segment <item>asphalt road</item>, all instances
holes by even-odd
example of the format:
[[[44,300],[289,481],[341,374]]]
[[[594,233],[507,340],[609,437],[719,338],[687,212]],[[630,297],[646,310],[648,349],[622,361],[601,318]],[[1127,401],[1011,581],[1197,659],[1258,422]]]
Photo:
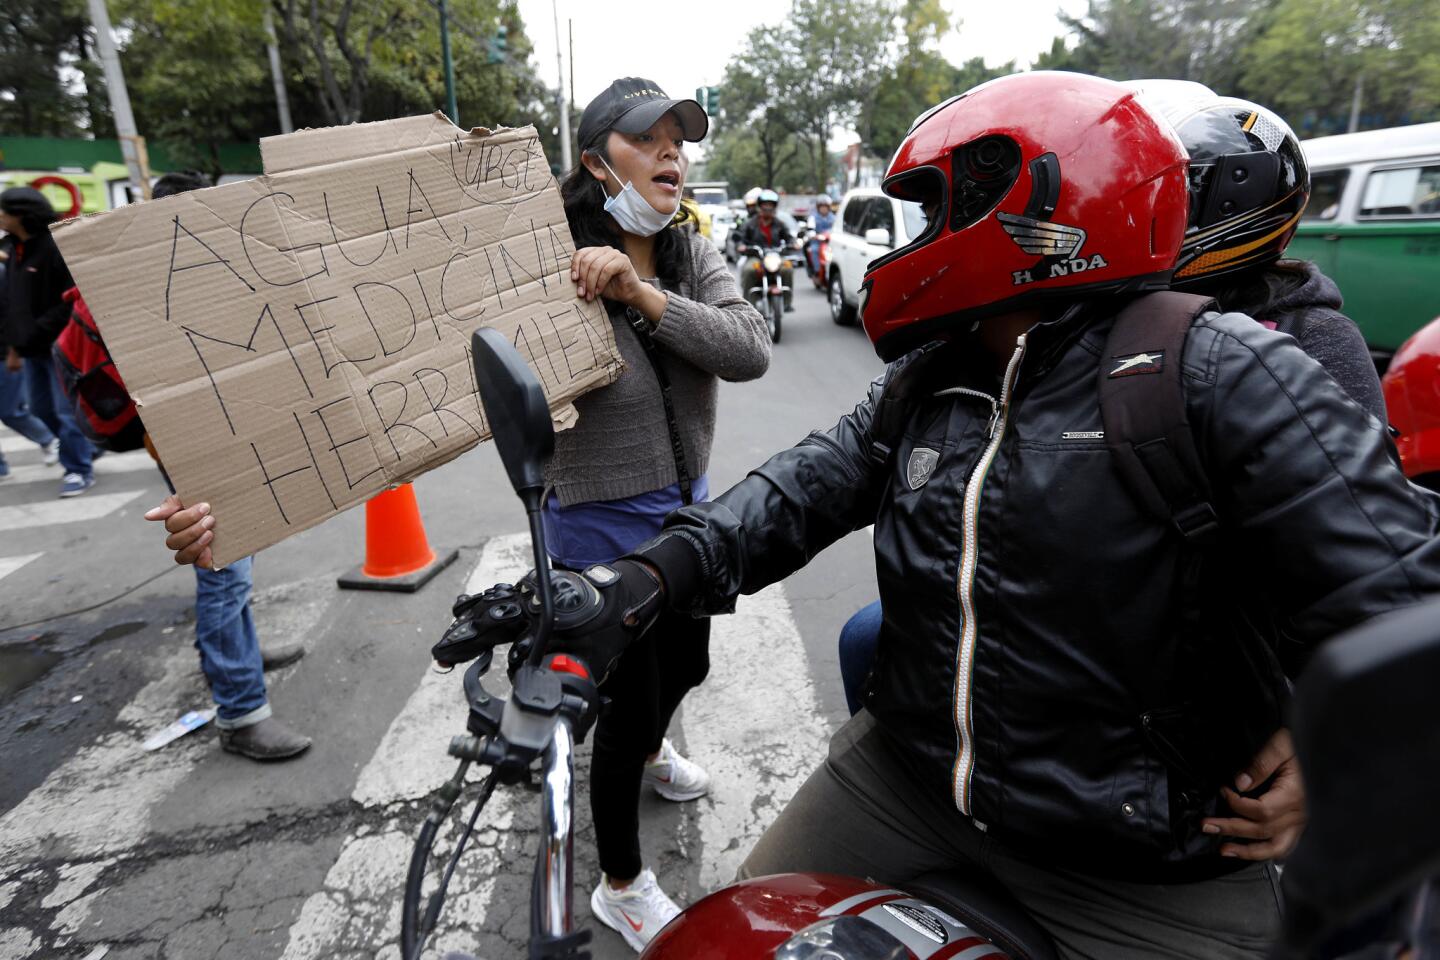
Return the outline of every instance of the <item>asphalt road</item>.
[[[164,496],[164,486],[143,452],[103,458],[96,487],[79,499],[56,501],[59,469],[42,467],[37,450],[7,431],[0,436],[17,478],[0,486],[0,960],[397,958],[399,895],[410,846],[430,791],[452,771],[444,746],[464,728],[458,676],[430,673],[426,650],[447,623],[450,600],[462,589],[516,576],[525,566],[524,516],[489,444],[415,481],[432,546],[459,549],[458,561],[414,596],[337,591],[334,578],[362,560],[363,511],[352,511],[262,553],[255,562],[256,614],[264,644],[299,636],[308,644],[306,659],[268,676],[275,714],[316,740],[307,756],[265,767],[221,752],[209,727],[149,754],[138,748],[147,735],[209,700],[193,652],[193,576],[172,563],[156,531],[139,516]],[[862,531],[833,546],[805,569],[716,622],[711,678],[686,701],[671,737],[715,778],[712,796],[681,806],[648,797],[642,804],[642,845],[663,886],[684,905],[725,881],[763,827],[823,755],[824,739],[845,717],[833,644],[844,619],[876,595],[868,537]],[[860,330],[832,325],[822,294],[802,284],[768,374],[759,382],[724,386],[710,476],[712,490],[721,491],[767,457],[852,408],[881,366]],[[522,955],[539,794],[519,787],[497,792],[454,882],[435,952],[457,947],[495,958]],[[588,925],[588,894],[598,879],[584,789],[589,749],[581,748],[576,913]],[[617,935],[597,926],[593,950],[598,959],[633,956]]]

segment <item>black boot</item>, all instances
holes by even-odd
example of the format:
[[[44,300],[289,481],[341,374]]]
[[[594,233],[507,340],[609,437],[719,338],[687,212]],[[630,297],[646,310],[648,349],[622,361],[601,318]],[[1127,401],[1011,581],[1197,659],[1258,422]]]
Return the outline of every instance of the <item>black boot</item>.
[[[302,642],[294,641],[289,643],[281,644],[271,647],[261,647],[263,670],[268,671],[289,665],[304,656],[306,651]]]
[[[254,760],[271,761],[292,758],[306,751],[311,745],[311,739],[293,731],[273,718],[266,718],[258,723],[237,729],[220,729],[219,734],[222,749]]]

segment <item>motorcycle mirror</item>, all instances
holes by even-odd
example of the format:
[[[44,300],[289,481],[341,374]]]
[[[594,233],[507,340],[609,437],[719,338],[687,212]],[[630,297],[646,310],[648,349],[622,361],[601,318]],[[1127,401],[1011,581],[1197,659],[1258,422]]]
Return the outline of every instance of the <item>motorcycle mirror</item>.
[[[482,404],[500,456],[516,493],[529,503],[532,499],[537,507],[544,487],[543,467],[554,451],[554,433],[549,407],[539,381],[519,353],[505,337],[494,329],[483,328],[472,335],[473,366]]]
[[[1327,643],[1314,657],[1297,684],[1291,728],[1307,794],[1310,820],[1283,873],[1285,943],[1295,956],[1310,956],[1313,946],[1366,913],[1378,909],[1440,870],[1440,779],[1433,774],[1435,758],[1440,755],[1440,717],[1435,708],[1434,681],[1440,674],[1440,601],[1432,601],[1374,620]]]

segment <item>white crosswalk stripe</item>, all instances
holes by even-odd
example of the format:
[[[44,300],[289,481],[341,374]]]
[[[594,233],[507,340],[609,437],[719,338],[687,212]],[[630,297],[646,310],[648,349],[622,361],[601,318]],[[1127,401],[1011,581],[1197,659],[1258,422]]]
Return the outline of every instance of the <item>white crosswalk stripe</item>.
[[[712,776],[712,793],[680,809],[677,842],[698,869],[698,886],[675,875],[661,881],[690,901],[731,879],[740,861],[823,755],[827,729],[808,672],[805,651],[783,587],[777,585],[741,601],[735,614],[714,620],[710,679],[687,697],[672,735]],[[73,937],[105,906],[104,886],[85,892],[110,863],[126,864],[162,826],[152,822],[155,810],[174,794],[212,745],[203,737],[185,738],[153,754],[138,749],[143,736],[207,699],[192,651],[179,644],[156,676],[120,711],[111,727],[78,751],[0,819],[0,863],[21,861],[40,848],[49,862],[73,862],[87,876],[69,880],[78,898],[50,897],[67,905],[52,916],[50,934]],[[359,811],[318,888],[278,928],[281,960],[310,960],[365,955],[393,959],[399,932],[399,904],[416,824],[431,793],[452,774],[456,763],[444,750],[452,735],[463,731],[462,671],[442,675],[417,665],[414,676],[396,678],[414,689],[359,771],[350,796]],[[517,911],[525,911],[539,795],[518,787],[501,787],[491,799],[451,886],[451,895],[431,954],[463,949],[484,956],[509,955],[495,945],[517,938]],[[497,581],[513,582],[531,566],[529,537],[517,534],[488,540],[464,590],[475,592]],[[575,841],[590,866],[577,877],[577,910],[583,918],[589,883],[594,883],[592,842],[586,829]],[[582,755],[576,794],[585,828],[588,746]],[[439,836],[431,863],[443,863],[455,836],[449,825]],[[486,682],[493,692],[508,695],[502,656]],[[0,558],[0,575],[33,558]],[[310,627],[289,623],[275,635],[304,635]]]
[[[43,555],[41,552],[23,555],[6,557],[0,557],[0,580]]]
[[[7,454],[15,454],[29,451],[39,454],[39,447],[33,442],[7,429],[0,429],[0,453]]]
[[[142,489],[105,494],[86,494],[80,497],[64,500],[52,499],[39,502],[0,507],[0,530],[14,530],[77,522],[98,520],[122,508],[146,492]]]
[[[154,460],[144,450],[121,454],[109,454],[94,462],[93,467],[96,477],[102,477],[157,470]],[[41,462],[22,465],[10,464],[12,483],[24,483],[52,481],[58,486],[64,471],[59,465],[45,465]]]

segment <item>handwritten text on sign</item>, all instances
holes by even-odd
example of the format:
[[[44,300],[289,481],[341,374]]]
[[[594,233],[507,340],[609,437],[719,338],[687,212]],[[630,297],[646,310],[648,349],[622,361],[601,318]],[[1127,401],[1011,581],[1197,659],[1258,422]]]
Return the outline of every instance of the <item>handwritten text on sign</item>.
[[[303,132],[265,141],[266,177],[127,207],[58,229],[56,237],[183,500],[208,500],[217,519],[216,560],[222,564],[265,547],[458,455],[489,435],[469,356],[469,335],[481,325],[501,329],[532,364],[562,425],[573,419],[573,398],[612,381],[620,369],[612,329],[601,308],[577,299],[568,273],[573,246],[555,184],[533,128],[466,134],[437,116]]]

